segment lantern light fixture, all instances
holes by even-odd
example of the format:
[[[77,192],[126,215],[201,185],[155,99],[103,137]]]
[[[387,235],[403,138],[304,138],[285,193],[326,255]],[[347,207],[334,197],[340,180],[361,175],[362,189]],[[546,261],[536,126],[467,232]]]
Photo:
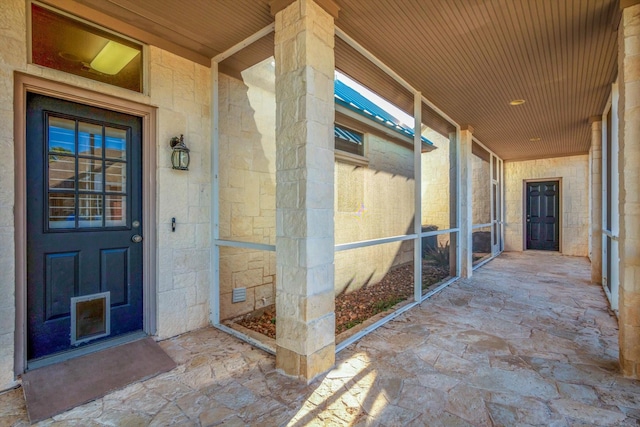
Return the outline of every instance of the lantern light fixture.
[[[173,151],[171,156],[172,168],[178,170],[187,170],[190,162],[190,151],[185,144],[183,135],[181,133],[180,137],[173,137],[170,141],[170,145]]]

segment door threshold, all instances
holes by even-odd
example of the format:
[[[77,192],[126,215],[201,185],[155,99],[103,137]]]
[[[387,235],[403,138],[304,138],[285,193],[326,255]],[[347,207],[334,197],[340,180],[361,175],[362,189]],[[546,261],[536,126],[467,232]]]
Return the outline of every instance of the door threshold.
[[[80,348],[65,351],[49,356],[45,356],[40,358],[27,361],[27,366],[25,371],[27,371],[62,362],[71,359],[100,351],[109,348],[114,347],[131,342],[139,340],[148,336],[144,331],[138,331],[95,343],[84,346]]]

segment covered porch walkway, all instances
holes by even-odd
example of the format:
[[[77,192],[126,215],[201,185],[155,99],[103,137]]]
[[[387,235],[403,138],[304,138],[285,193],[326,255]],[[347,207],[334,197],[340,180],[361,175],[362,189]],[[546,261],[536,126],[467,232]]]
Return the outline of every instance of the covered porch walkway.
[[[291,425],[356,425],[360,426],[433,425],[469,426],[516,425],[572,426],[577,425],[637,425],[640,419],[640,382],[621,377],[618,366],[618,334],[616,317],[609,311],[603,289],[590,283],[590,267],[587,258],[567,257],[555,253],[530,251],[522,253],[507,252],[475,272],[471,279],[463,279],[336,355],[336,368],[307,386],[275,372],[275,358],[213,328],[205,328],[160,343],[179,365],[173,371],[131,386],[43,422],[39,425]],[[0,426],[28,425],[21,388],[0,395]]]

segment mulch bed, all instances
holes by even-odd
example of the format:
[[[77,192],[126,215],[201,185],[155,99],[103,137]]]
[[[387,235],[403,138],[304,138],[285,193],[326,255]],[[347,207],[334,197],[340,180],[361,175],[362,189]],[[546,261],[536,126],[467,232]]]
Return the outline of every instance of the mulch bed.
[[[355,291],[348,293],[342,293],[336,296],[335,304],[336,326],[336,335],[361,323],[378,313],[389,309],[413,295],[413,264],[406,264],[394,268],[388,272],[382,280],[375,284],[369,284]],[[275,339],[276,331],[276,316],[275,305],[267,308],[258,316],[247,316],[235,322],[246,328]],[[428,261],[423,261],[423,292],[430,287],[449,276],[449,268],[433,264]]]

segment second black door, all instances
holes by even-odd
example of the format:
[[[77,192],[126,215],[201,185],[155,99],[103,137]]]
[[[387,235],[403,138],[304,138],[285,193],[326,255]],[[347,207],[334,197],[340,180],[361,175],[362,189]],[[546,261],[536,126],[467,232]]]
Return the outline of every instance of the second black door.
[[[550,181],[548,182],[531,182],[526,184],[527,203],[526,204],[526,248],[531,249],[559,251],[559,181]]]

